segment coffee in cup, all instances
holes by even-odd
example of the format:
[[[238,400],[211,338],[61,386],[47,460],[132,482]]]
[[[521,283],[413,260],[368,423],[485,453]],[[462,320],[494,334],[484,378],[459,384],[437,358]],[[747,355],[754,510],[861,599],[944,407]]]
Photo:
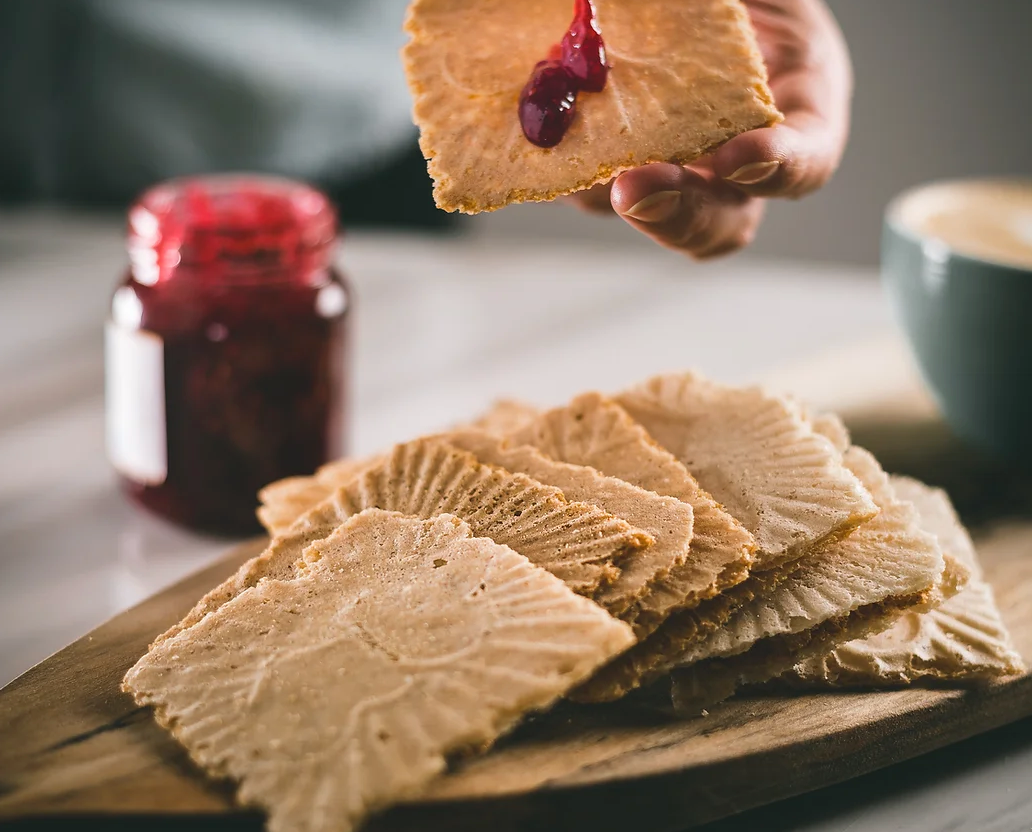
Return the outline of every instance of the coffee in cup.
[[[894,222],[921,236],[936,239],[958,253],[971,258],[1032,269],[1032,181],[1009,180],[975,180],[937,184],[924,188],[903,197],[895,203]]]
[[[913,189],[894,200],[886,211],[882,247],[882,276],[893,307],[912,348],[923,375],[947,421],[959,435],[1002,458],[1032,469],[1032,182],[1015,179],[939,182]]]

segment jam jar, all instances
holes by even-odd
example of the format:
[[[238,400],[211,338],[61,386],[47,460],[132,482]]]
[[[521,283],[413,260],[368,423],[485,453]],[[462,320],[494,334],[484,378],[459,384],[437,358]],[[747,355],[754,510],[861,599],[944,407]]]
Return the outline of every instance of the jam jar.
[[[138,503],[172,521],[196,530],[235,535],[257,531],[257,492],[265,484],[286,476],[310,473],[321,464],[344,453],[348,325],[351,295],[345,278],[333,265],[337,233],[336,215],[327,197],[307,185],[266,176],[212,176],[166,182],[146,191],[129,210],[127,241],[129,266],[113,297],[105,336],[107,452],[124,491]]]

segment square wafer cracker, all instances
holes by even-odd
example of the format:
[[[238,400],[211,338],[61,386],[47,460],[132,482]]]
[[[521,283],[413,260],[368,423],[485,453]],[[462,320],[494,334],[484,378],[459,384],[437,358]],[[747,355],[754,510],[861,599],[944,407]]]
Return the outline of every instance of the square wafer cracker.
[[[611,67],[604,91],[579,95],[574,119],[563,141],[548,150],[531,144],[523,135],[518,116],[519,95],[534,69],[569,27],[574,7],[570,0],[522,0],[518,5],[504,0],[413,0],[405,26],[410,39],[403,52],[405,70],[414,100],[414,118],[434,185],[434,197],[440,209],[470,213],[494,210],[511,203],[548,200],[608,181],[624,170],[655,161],[691,162],[744,131],[781,121],[768,85],[766,71],[747,12],[739,0],[594,0]]]
[[[886,629],[909,609],[926,610],[943,602],[943,595],[955,591],[963,569],[956,562],[947,562],[935,537],[921,528],[919,515],[913,505],[899,498],[878,462],[868,452],[852,446],[844,456],[845,462],[871,492],[881,509],[877,517],[861,526],[852,535],[807,558],[807,565],[774,588],[735,612],[727,624],[681,656],[673,670],[674,707],[690,713],[730,696],[738,686],[769,680],[791,669],[797,662],[826,652],[833,644]]]
[[[684,564],[692,541],[693,513],[691,505],[671,497],[665,497],[613,477],[606,476],[593,468],[556,461],[529,445],[510,445],[504,440],[482,431],[465,430],[446,434],[444,438],[451,444],[470,452],[482,462],[527,475],[542,483],[560,488],[566,498],[594,505],[646,532],[655,540],[654,544],[621,561],[621,573],[613,582],[595,595],[594,600],[611,614],[631,624],[639,639],[653,631],[673,612],[689,602],[685,595],[670,592],[663,582],[671,570]]]
[[[355,829],[368,814],[416,795],[445,768],[447,755],[468,748],[484,748],[513,727],[525,713],[546,708],[602,662],[633,642],[630,629],[509,548],[472,535],[468,525],[449,515],[425,521],[371,509],[355,516],[327,538],[306,548],[303,565],[292,579],[268,579],[240,594],[198,623],[148,651],[125,676],[124,686],[141,706],[154,706],[156,719],[184,745],[195,762],[211,774],[237,781],[239,802],[266,810],[271,832],[324,832]]]
[[[905,685],[922,680],[963,681],[1024,673],[1026,665],[1016,651],[995,603],[992,589],[983,575],[972,540],[957,516],[946,493],[909,478],[893,476],[890,480],[898,496],[916,506],[924,529],[936,535],[944,552],[960,562],[969,572],[969,579],[956,595],[928,612],[907,611],[892,627],[869,638],[843,643],[827,654],[797,664],[784,680],[813,687],[869,687]]]
[[[371,507],[427,518],[447,513],[467,521],[478,536],[489,537],[510,547],[565,581],[574,591],[591,597],[620,576],[620,561],[654,542],[647,533],[592,505],[568,501],[559,489],[541,484],[531,478],[479,463],[473,455],[439,439],[425,438],[396,446],[379,464],[364,471],[330,497],[298,519],[284,535],[273,540],[269,547],[204,597],[184,620],[159,637],[160,641],[193,624],[263,578],[288,576],[303,547],[328,535],[347,518]]]
[[[845,536],[877,514],[878,508],[856,476],[842,464],[840,453],[828,439],[815,431],[796,404],[756,387],[735,388],[712,382],[692,373],[658,376],[615,398],[659,444],[671,452],[721,504],[753,534],[757,543],[755,571],[777,567]]]

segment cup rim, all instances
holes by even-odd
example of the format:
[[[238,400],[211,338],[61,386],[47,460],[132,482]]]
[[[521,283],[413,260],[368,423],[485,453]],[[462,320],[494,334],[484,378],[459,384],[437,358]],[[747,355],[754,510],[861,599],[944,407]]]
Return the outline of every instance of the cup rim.
[[[1025,184],[1032,188],[1032,178],[999,176],[991,177],[974,177],[934,180],[913,186],[901,192],[891,199],[884,211],[884,224],[896,234],[919,246],[932,243],[951,258],[973,264],[983,265],[1012,275],[1029,276],[1032,272],[1032,266],[1024,266],[998,259],[967,254],[958,250],[954,245],[939,237],[921,233],[906,225],[900,217],[903,204],[923,193],[934,189],[960,185],[983,184]]]

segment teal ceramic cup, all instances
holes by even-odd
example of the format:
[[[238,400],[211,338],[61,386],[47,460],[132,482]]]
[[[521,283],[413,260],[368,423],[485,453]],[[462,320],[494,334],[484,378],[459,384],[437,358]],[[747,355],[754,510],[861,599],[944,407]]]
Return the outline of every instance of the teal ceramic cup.
[[[983,181],[937,183],[908,191],[894,200],[886,211],[882,238],[882,276],[893,310],[908,339],[922,373],[946,420],[958,436],[1002,459],[1028,468],[1032,463],[1032,183]]]

